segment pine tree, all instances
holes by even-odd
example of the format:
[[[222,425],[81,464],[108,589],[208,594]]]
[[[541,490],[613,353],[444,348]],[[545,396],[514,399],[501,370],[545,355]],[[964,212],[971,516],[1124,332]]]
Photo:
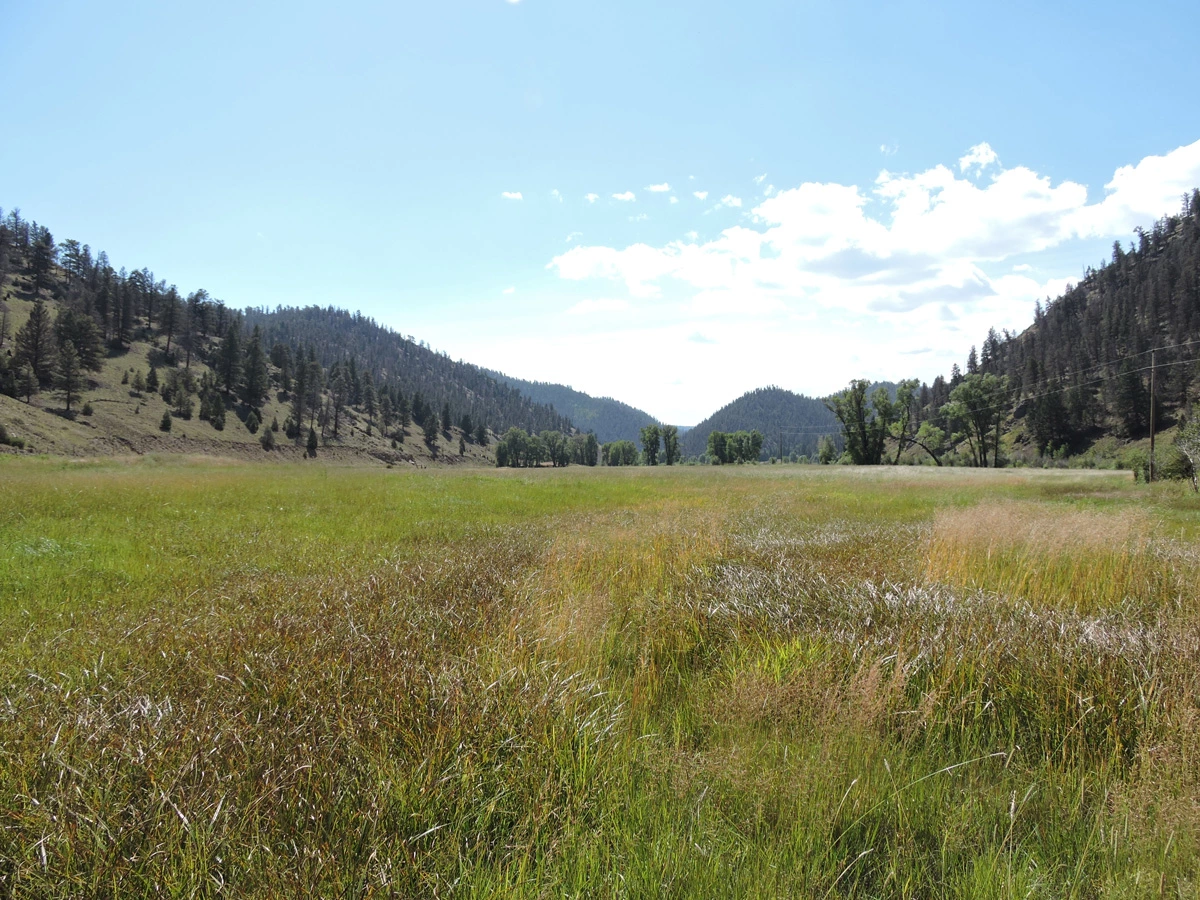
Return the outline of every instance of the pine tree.
[[[15,337],[16,357],[18,361],[29,365],[40,384],[48,381],[53,370],[52,330],[49,313],[43,300],[39,297],[35,301],[28,320],[18,331]]]
[[[16,379],[16,386],[18,394],[24,395],[27,403],[31,402],[32,394],[38,392],[39,386],[38,380],[31,366],[27,363],[23,363],[17,368]]]
[[[34,277],[33,290],[36,299],[42,288],[47,282],[50,271],[56,261],[57,253],[52,236],[48,230],[43,229],[33,248],[30,265]]]
[[[244,370],[242,385],[242,401],[252,407],[258,407],[269,391],[269,371],[267,365],[267,359],[262,347],[261,333],[257,324],[254,328],[245,353]]]
[[[311,426],[309,429],[306,448],[306,455],[311,458],[315,458],[317,456],[318,444],[317,434]]]
[[[169,410],[165,411],[160,421],[160,430],[164,432],[170,432],[172,425],[172,418]]]
[[[82,374],[82,369],[79,357],[73,344],[68,341],[60,348],[55,379],[55,386],[59,394],[64,398],[67,412],[70,413],[72,401],[81,393],[85,383]]]
[[[236,393],[241,383],[242,375],[242,356],[240,344],[238,323],[234,322],[230,324],[218,349],[216,372],[224,393],[228,396]]]

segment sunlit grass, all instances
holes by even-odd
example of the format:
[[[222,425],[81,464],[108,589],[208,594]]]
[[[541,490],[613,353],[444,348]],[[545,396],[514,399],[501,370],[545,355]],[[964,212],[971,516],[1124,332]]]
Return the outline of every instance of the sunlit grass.
[[[1200,636],[1190,590],[1200,572],[1189,522],[1198,509],[1189,497],[1091,475],[787,468],[421,473],[160,462],[75,465],[40,460],[0,464],[0,895],[677,896],[1193,896],[1197,878]]]

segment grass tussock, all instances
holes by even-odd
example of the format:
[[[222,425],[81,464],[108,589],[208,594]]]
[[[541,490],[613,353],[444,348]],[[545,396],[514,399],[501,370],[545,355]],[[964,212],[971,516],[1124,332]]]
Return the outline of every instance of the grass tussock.
[[[122,464],[66,467],[35,462],[6,467],[0,492],[0,896],[489,896],[1192,897],[1199,876],[1200,624],[1184,590],[1198,572],[1185,499],[1050,472],[1031,477],[777,470],[394,475],[341,469],[261,474],[251,467]]]
[[[968,507],[941,510],[934,519],[926,572],[930,579],[1022,598],[1037,603],[1091,611],[1102,610],[1128,602],[1154,605],[1175,592],[1172,566],[1161,566],[1151,539],[1152,522],[1144,509],[1125,506],[1117,510],[1059,509],[1034,503],[989,501]]]

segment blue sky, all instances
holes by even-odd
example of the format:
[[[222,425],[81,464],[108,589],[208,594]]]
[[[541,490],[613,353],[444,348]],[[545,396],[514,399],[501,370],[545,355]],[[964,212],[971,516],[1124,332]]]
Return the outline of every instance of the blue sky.
[[[828,393],[854,376],[933,378],[982,340],[988,327],[1024,328],[1037,297],[1055,293],[1139,225],[1177,208],[1180,191],[1200,180],[1200,57],[1195,50],[1200,4],[1008,3],[998,12],[980,4],[627,2],[468,0],[441,3],[211,4],[7,2],[0,17],[0,56],[9,75],[0,127],[0,202],[109,254],[115,264],[149,268],[187,292],[203,286],[232,306],[322,303],[357,309],[460,359],[633,402],[667,421],[691,424],[748,389],[771,383],[810,393]]]

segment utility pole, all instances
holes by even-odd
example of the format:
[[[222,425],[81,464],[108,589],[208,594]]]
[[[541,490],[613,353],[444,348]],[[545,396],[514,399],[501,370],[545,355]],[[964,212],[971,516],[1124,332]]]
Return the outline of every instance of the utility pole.
[[[1151,375],[1150,398],[1150,447],[1149,470],[1149,482],[1153,483],[1155,476],[1155,410],[1154,406],[1155,394],[1155,377],[1156,373],[1155,364],[1155,351],[1151,350]]]

